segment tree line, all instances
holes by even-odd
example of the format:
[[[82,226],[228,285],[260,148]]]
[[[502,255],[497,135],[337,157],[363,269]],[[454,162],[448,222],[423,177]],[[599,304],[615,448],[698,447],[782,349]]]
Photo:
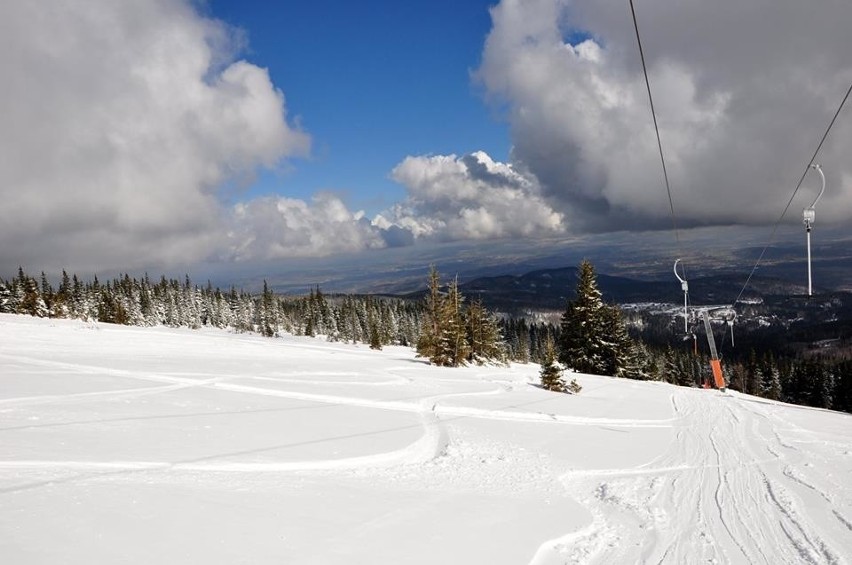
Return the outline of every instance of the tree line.
[[[593,266],[587,260],[580,264],[575,298],[569,300],[558,327],[527,325],[523,321],[511,323],[523,341],[528,334],[544,336],[530,351],[539,355],[537,361],[542,364],[542,387],[564,391],[571,387],[563,381],[560,369],[567,368],[586,373],[617,376],[636,379],[662,381],[681,386],[699,387],[710,381],[709,355],[694,350],[691,340],[678,347],[672,347],[674,332],[667,330],[669,343],[663,347],[648,345],[639,338],[641,331],[634,331],[631,337],[625,317],[617,306],[605,304],[597,285]],[[777,360],[771,352],[759,354],[752,348],[746,357],[732,357],[724,363],[729,388],[759,397],[796,404],[852,412],[852,358],[824,359],[817,356]],[[555,351],[547,351],[551,340],[557,344]]]
[[[283,332],[307,336],[326,335],[330,340],[372,343],[377,346],[392,344],[411,345],[419,338],[420,307],[416,303],[400,299],[348,295],[327,296],[318,288],[312,289],[308,295],[295,297],[277,295],[271,291],[265,281],[262,293],[254,294],[231,287],[224,291],[209,284],[201,287],[192,283],[187,275],[183,281],[161,277],[158,282],[151,281],[147,275],[140,279],[125,275],[103,282],[96,278],[85,282],[63,271],[58,288],[54,288],[43,273],[39,279],[28,275],[20,268],[17,276],[9,281],[0,279],[0,313],[28,314],[33,316],[77,319],[136,326],[205,327],[229,328],[241,332],[254,332],[270,337]]]
[[[723,361],[725,375],[730,389],[765,398],[795,404],[852,412],[852,360],[847,358],[835,359],[823,359],[819,357],[787,358],[778,358],[770,351],[760,353],[751,348],[745,357],[733,357]],[[663,380],[684,386],[701,386],[709,377],[709,357],[704,353],[694,354],[691,341],[682,348],[649,349],[648,373],[654,380]]]
[[[38,280],[19,268],[17,277],[8,281],[0,279],[0,313],[28,314],[36,317],[68,318],[136,326],[213,327],[255,332],[270,338],[284,332],[296,335],[313,336],[324,335],[328,340],[367,343],[376,350],[388,345],[416,346],[419,353],[435,364],[453,366],[470,363],[507,362],[507,350],[496,318],[477,301],[467,304],[454,282],[446,297],[437,284],[437,271],[432,270],[436,287],[425,301],[365,295],[326,295],[317,287],[304,296],[283,296],[275,294],[264,280],[262,293],[253,294],[231,287],[225,292],[208,284],[202,288],[193,284],[187,275],[183,281],[161,277],[158,282],[152,282],[147,275],[140,280],[126,275],[102,283],[96,276],[90,283],[63,271],[58,288],[54,288],[43,272]]]
[[[255,332],[270,337],[282,332],[308,336],[324,335],[330,340],[366,343],[377,349],[391,344],[415,347],[420,355],[436,365],[457,366],[472,363],[536,362],[548,368],[546,389],[568,390],[561,370],[666,382],[683,386],[702,386],[709,374],[707,354],[693,354],[692,344],[651,346],[638,339],[619,307],[604,303],[591,262],[584,261],[580,266],[574,298],[568,301],[558,324],[497,316],[485,308],[480,298],[469,300],[461,294],[455,279],[444,286],[436,269],[430,270],[427,292],[422,300],[356,295],[326,295],[317,286],[304,296],[281,296],[271,291],[265,281],[262,292],[253,294],[231,287],[225,290],[192,284],[191,280],[135,278],[125,275],[106,281],[84,281],[63,271],[59,284],[55,289],[43,272],[39,278],[27,275],[21,268],[12,280],[0,280],[0,313],[14,313],[45,317],[69,318],[138,326],[213,327]],[[749,357],[725,361],[725,372],[731,389],[775,400],[852,412],[852,358],[827,360],[817,357],[776,359],[773,355],[754,352]]]

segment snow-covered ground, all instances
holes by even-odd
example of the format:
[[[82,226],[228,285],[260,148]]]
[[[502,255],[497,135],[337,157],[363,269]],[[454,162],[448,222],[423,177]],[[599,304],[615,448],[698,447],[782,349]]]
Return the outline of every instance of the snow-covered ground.
[[[583,391],[577,396],[554,394],[535,387],[538,366],[443,369],[428,366],[406,348],[371,349],[298,337],[271,339],[212,330],[123,327],[0,315],[0,562],[12,564],[101,563],[471,564],[642,563],[852,563],[852,418],[847,415],[774,403],[742,395],[580,375]]]

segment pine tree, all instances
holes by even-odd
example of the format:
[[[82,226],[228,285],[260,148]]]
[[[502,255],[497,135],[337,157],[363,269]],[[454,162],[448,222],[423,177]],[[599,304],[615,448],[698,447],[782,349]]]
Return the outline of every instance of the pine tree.
[[[53,308],[52,310],[54,295],[54,291],[48,280],[44,271],[41,271],[41,286],[40,295],[45,305],[46,315],[47,317],[51,317],[53,313]]]
[[[54,297],[54,302],[53,306],[54,314],[58,317],[64,318],[68,317],[70,310],[71,295],[72,291],[70,278],[66,271],[63,269],[59,288]]]
[[[816,369],[817,378],[811,400],[810,405],[817,407],[829,409],[833,407],[834,403],[835,376],[832,368],[827,366],[824,363],[816,362],[818,369]]]
[[[368,296],[368,316],[369,340],[369,348],[376,350],[382,350],[382,341],[381,339],[379,325],[376,318],[375,309],[372,304],[369,304],[371,301]]]
[[[71,316],[74,318],[80,318],[85,319],[85,315],[88,310],[84,286],[75,273],[72,277],[71,306]]]
[[[852,412],[852,361],[846,359],[834,366],[835,380],[835,386],[833,402],[833,409],[848,412]]]
[[[440,290],[440,278],[437,270],[433,264],[429,271],[428,290],[425,299],[424,315],[419,339],[417,343],[417,352],[419,356],[428,358],[433,362],[438,355],[440,338],[443,331],[442,318],[445,299]]]
[[[635,379],[647,379],[640,366],[636,344],[629,335],[625,326],[620,308],[616,306],[608,306],[603,310],[604,318],[604,333],[605,355],[604,359],[605,363],[604,374],[620,377]]]
[[[760,396],[774,400],[779,400],[781,396],[781,387],[780,372],[775,362],[774,356],[768,352],[764,357],[760,373],[761,378],[760,391]]]
[[[465,363],[470,351],[468,343],[464,317],[462,306],[464,299],[459,290],[457,278],[448,286],[448,290],[441,314],[441,331],[438,342],[438,350],[434,362],[439,365],[456,367]]]
[[[48,317],[49,310],[41,295],[37,281],[33,278],[21,275],[24,281],[23,286],[23,297],[19,306],[18,313],[28,314],[32,316],[41,317]]]
[[[517,326],[517,341],[515,359],[517,362],[525,364],[531,362],[530,354],[531,350],[529,329],[525,320],[523,318]]]
[[[278,328],[277,317],[275,309],[275,301],[273,293],[269,288],[266,280],[264,280],[260,307],[258,311],[260,319],[259,322],[261,336],[272,337],[277,333]]]
[[[585,260],[579,266],[575,299],[568,302],[567,309],[562,315],[559,359],[562,364],[579,372],[598,374],[607,374],[606,346],[602,330],[605,316],[605,309],[601,293],[598,289],[594,269],[589,261]]]
[[[604,305],[598,286],[594,269],[589,261],[585,260],[580,265],[578,271],[578,281],[574,300],[569,301],[566,310],[562,315],[559,359],[562,364],[579,372],[635,378],[644,378],[637,357],[635,344],[628,334],[619,308]]]
[[[636,344],[636,351],[641,373],[648,380],[657,381],[661,379],[660,361],[660,357],[651,351],[644,342],[640,341]]]
[[[12,313],[15,311],[12,302],[12,292],[8,284],[4,281],[0,280],[0,313]]]
[[[552,338],[548,337],[544,343],[543,354],[543,358],[540,371],[541,385],[544,389],[557,392],[566,392],[566,386],[562,376],[562,368],[558,365],[557,360],[556,348]]]
[[[493,361],[504,362],[505,358],[505,345],[498,324],[479,299],[469,304],[465,312],[465,319],[469,350],[468,361],[480,364]]]
[[[754,349],[750,350],[748,360],[745,368],[744,381],[745,388],[743,392],[748,394],[757,396],[760,395],[761,387],[761,377],[756,353]]]
[[[813,359],[807,359],[795,363],[789,376],[783,384],[782,400],[792,403],[824,408],[832,408],[834,388],[834,375],[820,361]]]

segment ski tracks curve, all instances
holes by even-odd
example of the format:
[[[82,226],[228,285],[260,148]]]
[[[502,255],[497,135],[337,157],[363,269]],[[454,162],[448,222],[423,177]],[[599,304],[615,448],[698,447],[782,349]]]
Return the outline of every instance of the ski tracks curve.
[[[754,404],[743,395],[688,389],[672,393],[672,408],[681,419],[673,439],[665,452],[650,462],[637,468],[570,471],[559,477],[568,494],[585,506],[593,517],[589,526],[543,544],[530,564],[570,563],[599,564],[629,562],[655,564],[708,563],[800,564],[847,564],[842,548],[848,548],[852,525],[847,517],[851,500],[838,500],[830,493],[847,491],[820,474],[818,462],[812,462],[813,453],[803,451],[789,433],[807,433],[792,427],[773,411],[775,406]],[[821,504],[808,504],[811,497],[820,499]]]

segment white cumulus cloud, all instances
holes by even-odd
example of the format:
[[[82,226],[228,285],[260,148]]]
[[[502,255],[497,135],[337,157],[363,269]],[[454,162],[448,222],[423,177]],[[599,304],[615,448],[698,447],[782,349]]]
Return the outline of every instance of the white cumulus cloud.
[[[486,153],[480,151],[467,155],[409,156],[393,169],[392,178],[406,187],[408,194],[406,199],[374,220],[380,225],[392,223],[412,232],[416,237],[442,240],[485,239],[515,236],[530,236],[551,234],[563,231],[562,216],[556,212],[541,198],[536,181],[519,173],[510,165],[493,161]]]
[[[4,118],[0,133],[0,264],[7,273],[19,263],[31,269],[67,266],[79,269],[123,268],[197,260],[218,251],[227,244],[222,224],[229,211],[222,206],[216,192],[229,179],[250,177],[257,166],[274,167],[283,158],[308,154],[310,136],[288,122],[283,93],[273,85],[266,70],[234,58],[240,37],[222,23],[201,16],[189,1],[146,0],[67,2],[47,0],[36,2],[5,2],[0,10],[0,68],[4,77],[0,97]]]
[[[382,234],[384,230],[374,226],[363,217],[363,212],[351,212],[337,196],[329,193],[319,193],[310,204],[302,200],[276,196],[258,198],[236,205],[233,211],[232,230],[229,235],[233,244],[228,259],[239,260],[265,260],[289,257],[315,257],[385,247],[386,242]]]

